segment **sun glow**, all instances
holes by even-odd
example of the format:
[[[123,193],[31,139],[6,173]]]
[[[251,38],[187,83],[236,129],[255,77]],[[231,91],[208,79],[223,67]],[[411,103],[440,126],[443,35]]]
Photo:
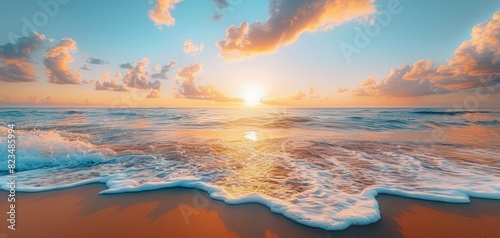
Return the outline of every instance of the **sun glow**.
[[[263,90],[259,87],[253,85],[251,86],[246,86],[242,92],[242,96],[245,101],[245,104],[249,106],[255,106],[259,104],[264,95],[263,94]]]

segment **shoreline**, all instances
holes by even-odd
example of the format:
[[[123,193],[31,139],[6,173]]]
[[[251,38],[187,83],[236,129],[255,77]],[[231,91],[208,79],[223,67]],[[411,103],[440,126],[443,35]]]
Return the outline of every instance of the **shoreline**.
[[[33,233],[40,237],[130,237],[142,236],[149,237],[198,237],[202,235],[208,237],[352,237],[375,235],[385,237],[438,237],[442,236],[465,237],[492,237],[500,232],[500,200],[471,198],[471,203],[461,204],[428,201],[383,194],[377,196],[382,219],[369,225],[354,225],[342,231],[328,231],[299,224],[279,214],[273,213],[264,205],[253,203],[230,205],[218,200],[211,199],[207,193],[197,189],[181,188],[167,188],[149,191],[101,195],[97,193],[108,188],[103,184],[91,184],[66,189],[32,193],[17,192],[16,205],[16,231],[8,231],[6,218],[1,220],[0,235],[5,234],[9,237],[33,237]],[[7,218],[8,205],[7,196],[8,192],[1,190],[0,195],[0,211]]]

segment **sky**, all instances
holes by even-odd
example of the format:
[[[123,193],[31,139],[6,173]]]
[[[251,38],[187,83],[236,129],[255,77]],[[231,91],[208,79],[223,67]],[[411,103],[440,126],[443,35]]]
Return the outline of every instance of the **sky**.
[[[451,107],[465,109],[497,107],[500,100],[500,1],[362,0],[159,0],[145,1],[17,0],[0,2],[0,107]]]

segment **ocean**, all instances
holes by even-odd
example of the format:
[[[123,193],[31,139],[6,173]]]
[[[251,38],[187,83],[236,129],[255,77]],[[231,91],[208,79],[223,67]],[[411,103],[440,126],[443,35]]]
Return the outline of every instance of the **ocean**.
[[[101,194],[135,192],[172,187],[196,188],[208,192],[213,199],[221,200],[228,204],[261,203],[272,211],[304,225],[330,230],[341,230],[349,226],[373,223],[381,218],[375,195],[382,193],[414,198],[456,203],[468,203],[470,197],[500,199],[500,110],[460,111],[444,109],[198,109],[0,109],[0,182],[2,189],[8,190],[9,174],[7,166],[7,147],[8,125],[15,124],[16,148],[16,190],[23,192],[38,192],[66,188],[93,183],[104,183],[108,189]]]

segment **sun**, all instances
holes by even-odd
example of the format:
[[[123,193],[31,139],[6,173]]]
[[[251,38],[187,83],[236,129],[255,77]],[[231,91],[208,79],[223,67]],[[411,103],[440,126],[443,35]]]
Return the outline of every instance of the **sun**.
[[[250,85],[245,87],[242,92],[242,96],[245,101],[245,104],[249,106],[255,106],[259,104],[264,95],[263,94],[263,90],[259,87],[254,85]]]

